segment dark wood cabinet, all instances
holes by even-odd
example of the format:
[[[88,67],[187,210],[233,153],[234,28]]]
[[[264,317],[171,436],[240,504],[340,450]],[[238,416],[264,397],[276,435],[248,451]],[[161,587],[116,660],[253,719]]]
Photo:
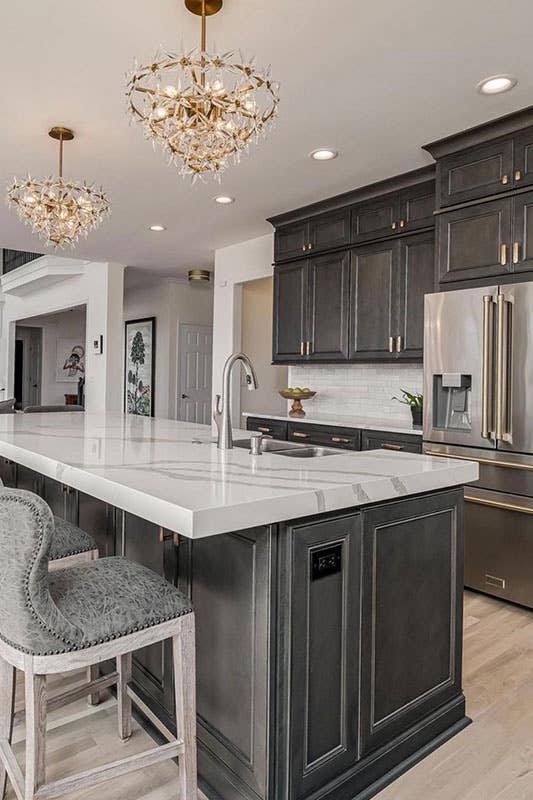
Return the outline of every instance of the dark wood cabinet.
[[[309,241],[309,236],[308,221],[303,221],[282,226],[277,229],[275,234],[274,253],[276,262],[296,258],[304,254],[307,248]]]
[[[439,215],[437,223],[437,260],[440,282],[447,282],[506,275],[512,271],[511,234],[511,220],[512,198],[507,197],[458,209]]]
[[[9,459],[0,456],[0,480],[5,487],[12,488],[16,488],[16,475],[17,465]]]
[[[400,195],[396,193],[353,207],[352,212],[352,243],[358,243],[377,239],[392,235],[399,232],[400,212]]]
[[[308,289],[309,293],[308,330],[306,337],[306,352],[309,361],[328,361],[348,358],[348,336],[350,257],[348,251],[310,259],[308,266]]]
[[[435,197],[435,181],[432,180],[407,188],[400,193],[400,231],[410,232],[422,228],[430,228],[434,226]]]
[[[513,186],[513,139],[503,139],[463,150],[440,159],[437,166],[437,199],[440,207],[462,203],[507,191]]]
[[[399,249],[397,241],[387,241],[358,248],[352,251],[351,268],[351,303],[350,360],[369,360],[394,356],[394,338],[398,326],[397,313],[398,274],[399,270]]]
[[[403,452],[422,453],[422,437],[420,436],[382,431],[363,430],[361,436],[361,451],[382,449],[392,451]]]
[[[304,444],[310,444],[335,448],[357,450],[361,450],[361,434],[359,430],[352,428],[347,428],[336,426],[311,424],[307,423],[290,422],[288,425],[287,437],[289,441],[293,441]]]
[[[272,437],[278,440],[287,440],[287,422],[279,420],[275,420],[252,417],[247,417],[247,430],[256,431]]]
[[[513,181],[515,187],[527,186],[533,184],[533,128],[529,128],[514,138],[514,164]]]
[[[304,260],[276,266],[274,273],[273,322],[273,362],[294,362],[304,357],[306,350],[308,323],[308,262]]]
[[[533,191],[517,195],[513,200],[513,231],[512,260],[514,272],[527,272],[533,270]]]
[[[433,231],[429,231],[400,239],[398,318],[398,329],[400,338],[397,349],[398,359],[423,358],[424,333],[424,295],[435,291],[435,279],[434,260],[435,256]]]
[[[344,208],[337,211],[329,212],[325,214],[314,217],[309,220],[309,243],[308,248],[311,252],[328,250],[345,246],[350,244],[350,212],[349,208]]]

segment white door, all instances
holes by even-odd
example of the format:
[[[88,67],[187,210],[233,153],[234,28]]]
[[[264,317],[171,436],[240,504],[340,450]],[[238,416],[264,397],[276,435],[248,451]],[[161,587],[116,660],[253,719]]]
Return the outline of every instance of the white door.
[[[178,419],[189,422],[209,424],[211,420],[212,349],[213,330],[212,326],[189,324],[180,324],[179,329],[178,392]]]

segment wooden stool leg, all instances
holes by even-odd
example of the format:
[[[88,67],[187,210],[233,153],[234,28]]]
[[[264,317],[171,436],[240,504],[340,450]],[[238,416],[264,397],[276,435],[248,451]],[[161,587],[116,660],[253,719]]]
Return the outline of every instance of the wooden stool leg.
[[[172,638],[174,673],[177,735],[178,739],[182,739],[184,743],[184,753],[180,755],[178,761],[180,792],[180,800],[197,800],[196,708],[195,635],[194,614],[190,613],[183,617],[181,624],[181,633]]]
[[[132,719],[132,702],[127,693],[127,685],[131,682],[132,672],[132,654],[128,653],[117,657],[117,663],[118,681],[117,688],[118,710],[118,725],[119,735],[122,740],[126,740],[131,737],[132,729],[131,723]]]
[[[47,702],[46,689],[46,675],[37,675],[28,670],[25,674],[25,708],[26,730],[26,760],[25,791],[24,800],[33,800],[39,787],[45,783],[45,755]]]
[[[13,727],[14,711],[15,689],[15,668],[0,658],[0,739],[6,740],[11,744]],[[2,762],[0,760],[0,800],[3,800],[6,790],[7,778],[7,774]]]
[[[98,679],[100,676],[100,669],[99,664],[89,666],[87,669],[87,680],[91,682]],[[88,696],[87,701],[89,706],[97,706],[100,702],[100,693],[95,693]]]

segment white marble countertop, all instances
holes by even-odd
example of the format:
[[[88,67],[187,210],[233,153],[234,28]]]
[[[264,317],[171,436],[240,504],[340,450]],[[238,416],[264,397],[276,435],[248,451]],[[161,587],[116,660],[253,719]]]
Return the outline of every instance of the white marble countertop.
[[[286,421],[295,423],[312,424],[345,427],[357,429],[390,432],[422,437],[422,430],[413,428],[412,423],[397,420],[389,421],[385,418],[368,418],[327,414],[321,413],[306,412],[306,416],[301,418],[269,413],[257,413],[245,412],[241,415],[245,418],[250,417]]]
[[[269,453],[254,457],[245,449],[218,451],[209,426],[124,415],[119,413],[47,413],[33,414],[0,415],[0,455],[63,483],[185,536],[195,538],[356,506],[463,484],[478,479],[477,463],[386,451],[351,452],[341,451],[335,455],[302,460]],[[234,439],[246,438],[246,432],[236,430]]]

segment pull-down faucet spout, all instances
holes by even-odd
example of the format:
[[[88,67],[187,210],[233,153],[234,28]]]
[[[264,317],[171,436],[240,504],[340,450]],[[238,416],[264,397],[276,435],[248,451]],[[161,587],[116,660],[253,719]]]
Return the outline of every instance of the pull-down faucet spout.
[[[248,391],[256,390],[258,387],[258,382],[255,370],[251,361],[247,355],[243,353],[237,353],[230,356],[227,360],[224,366],[222,395],[216,395],[216,405],[213,417],[218,429],[218,435],[217,448],[224,450],[233,448],[231,413],[231,404],[230,400],[231,392],[231,379],[233,367],[237,362],[241,362],[245,371]]]

